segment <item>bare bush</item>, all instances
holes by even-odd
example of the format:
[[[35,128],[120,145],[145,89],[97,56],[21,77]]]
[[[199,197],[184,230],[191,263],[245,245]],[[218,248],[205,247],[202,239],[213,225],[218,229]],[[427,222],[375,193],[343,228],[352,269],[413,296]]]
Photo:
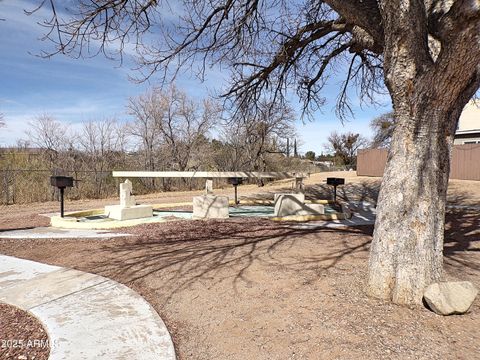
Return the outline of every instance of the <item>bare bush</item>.
[[[370,126],[374,133],[374,137],[371,146],[375,148],[384,147],[389,147],[393,134],[395,127],[395,120],[393,112],[389,112],[379,116],[375,118],[370,122]]]
[[[361,148],[365,147],[368,143],[367,139],[357,133],[348,132],[346,133],[340,134],[335,131],[329,135],[328,140],[326,147],[328,151],[334,154],[334,156],[340,160],[340,164],[336,165],[343,165],[355,168],[356,166],[357,151]]]

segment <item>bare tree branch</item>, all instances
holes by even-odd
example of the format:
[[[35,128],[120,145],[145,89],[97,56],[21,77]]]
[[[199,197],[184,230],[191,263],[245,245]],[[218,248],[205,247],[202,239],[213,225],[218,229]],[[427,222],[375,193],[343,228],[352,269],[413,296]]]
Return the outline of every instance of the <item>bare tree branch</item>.
[[[377,0],[366,0],[362,1],[348,0],[326,0],[325,2],[331,6],[334,10],[345,18],[349,24],[357,25],[357,43],[363,42],[372,51],[378,54],[383,53],[384,39],[384,30],[382,26],[382,20]],[[360,35],[359,29],[362,29],[366,34]],[[368,38],[370,35],[371,39]]]
[[[203,79],[208,68],[219,65],[228,67],[232,72],[231,86],[222,92],[227,103],[233,100],[241,105],[253,101],[257,101],[264,96],[269,97],[271,103],[284,101],[286,92],[294,88],[304,103],[304,113],[309,114],[324,102],[320,94],[328,78],[328,67],[348,66],[357,53],[370,61],[381,54],[383,48],[381,23],[378,8],[375,1],[365,1],[359,8],[351,2],[306,2],[292,3],[282,0],[269,1],[261,0],[215,0],[207,3],[197,0],[186,1],[182,12],[175,15],[181,17],[181,21],[176,27],[162,12],[168,5],[168,1],[126,0],[106,0],[98,2],[80,0],[70,9],[59,9],[55,0],[40,3],[52,9],[52,17],[43,23],[49,31],[45,37],[57,45],[54,53],[45,53],[46,57],[59,52],[76,56],[93,56],[101,52],[110,58],[122,55],[127,47],[135,48],[141,76],[138,80],[142,81],[154,75],[159,76],[162,83],[166,84],[173,80],[181,68],[192,68],[198,76]],[[374,98],[373,93],[363,88],[359,94],[370,94],[365,98]],[[363,82],[346,79],[346,83],[366,84]],[[381,77],[381,66],[375,74]],[[346,106],[340,101],[338,106]]]
[[[182,10],[174,14],[180,21],[173,20],[161,12],[170,6],[167,1],[139,0],[105,0],[96,2],[81,0],[73,3],[72,8],[59,10],[56,0],[43,0],[39,6],[50,6],[53,16],[42,24],[49,30],[46,37],[58,45],[55,51],[80,56],[84,50],[94,55],[100,51],[109,57],[122,56],[127,47],[135,47],[141,80],[158,75],[162,84],[169,84],[181,69],[193,71],[203,80],[209,67],[221,66],[231,70],[231,83],[222,92],[226,105],[233,105],[237,109],[265,98],[270,103],[284,103],[287,92],[294,91],[303,102],[303,114],[310,115],[325,102],[321,92],[333,72],[344,77],[337,103],[337,114],[344,120],[351,112],[348,94],[355,86],[362,101],[375,102],[376,94],[384,92],[384,79],[389,90],[401,97],[412,96],[412,84],[422,77],[429,78],[423,84],[430,87],[433,80],[449,84],[447,67],[456,65],[449,60],[455,53],[460,54],[466,48],[457,48],[456,44],[475,43],[473,27],[478,27],[479,10],[467,0],[451,2],[433,0],[419,1],[408,1],[408,7],[403,1],[350,0],[306,1],[290,2],[283,0],[213,0],[209,2],[190,0],[184,2]],[[458,80],[458,90],[466,97],[477,90],[479,71],[472,75]],[[394,73],[400,52],[413,62],[406,72]],[[461,59],[467,61],[475,56],[466,55]],[[384,68],[391,69],[384,76]],[[480,47],[472,47],[474,52]]]

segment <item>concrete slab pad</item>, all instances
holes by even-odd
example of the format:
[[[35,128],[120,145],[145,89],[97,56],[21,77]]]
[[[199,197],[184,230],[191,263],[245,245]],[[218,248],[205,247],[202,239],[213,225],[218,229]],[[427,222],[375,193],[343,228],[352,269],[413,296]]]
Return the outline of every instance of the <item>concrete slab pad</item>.
[[[0,288],[4,289],[10,286],[26,280],[32,279],[40,275],[60,270],[60,267],[49,265],[27,260],[21,259],[21,264],[17,258],[8,256],[0,255]]]
[[[107,230],[73,229],[64,229],[52,227],[36,227],[38,228],[7,231],[0,232],[0,238],[17,239],[42,239],[73,238],[110,238],[127,236],[131,236],[131,234],[117,233],[111,232]]]
[[[349,202],[350,208],[353,212],[352,217],[349,219],[340,220],[322,221],[313,221],[311,222],[293,225],[292,227],[302,229],[327,228],[338,228],[359,226],[366,225],[372,225],[375,223],[376,215],[376,210],[373,204],[365,202]]]
[[[75,214],[69,217],[62,218],[58,216],[51,217],[51,226],[60,229],[72,229],[95,230],[103,229],[103,230],[119,228],[134,226],[142,224],[163,222],[166,221],[165,216],[160,216],[159,212],[154,211],[152,218],[145,218],[120,221],[108,218],[100,219],[97,221],[92,221],[90,216],[83,218],[75,217]]]
[[[34,307],[98,284],[107,281],[108,279],[92,274],[72,269],[60,268],[58,270],[42,274],[28,280],[22,281],[8,288],[0,288],[0,299],[7,303],[13,304],[23,309],[30,309]]]
[[[274,207],[267,205],[243,205],[239,206],[229,207],[229,213],[230,217],[270,217],[274,216]]]

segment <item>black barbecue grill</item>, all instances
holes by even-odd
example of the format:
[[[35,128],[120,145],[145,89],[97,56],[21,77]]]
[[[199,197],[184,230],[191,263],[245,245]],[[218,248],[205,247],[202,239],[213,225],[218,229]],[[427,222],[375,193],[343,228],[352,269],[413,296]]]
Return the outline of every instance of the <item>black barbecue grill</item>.
[[[328,177],[327,180],[327,185],[330,185],[334,187],[333,201],[336,203],[336,192],[337,186],[346,184],[345,183],[345,179],[343,178]]]
[[[51,184],[51,185],[56,187],[59,188],[73,187],[73,177],[61,176],[53,176],[50,178]]]
[[[64,189],[67,187],[73,187],[73,183],[74,181],[73,177],[61,176],[52,176],[51,175],[50,180],[51,185],[60,189],[60,212],[62,219],[64,216]]]
[[[243,182],[243,178],[228,178],[228,182],[234,186],[235,194],[235,205],[238,205],[237,194],[237,186],[242,184]]]

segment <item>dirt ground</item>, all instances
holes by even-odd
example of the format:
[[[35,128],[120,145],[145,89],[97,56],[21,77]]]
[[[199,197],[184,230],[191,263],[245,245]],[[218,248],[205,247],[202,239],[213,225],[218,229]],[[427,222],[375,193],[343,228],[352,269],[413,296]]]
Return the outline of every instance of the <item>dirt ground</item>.
[[[0,253],[78,269],[110,277],[135,289],[151,303],[166,323],[171,332],[179,359],[480,359],[480,299],[476,300],[470,313],[462,316],[441,317],[423,308],[405,308],[368,298],[364,292],[369,247],[373,226],[339,229],[322,229],[302,228],[295,224],[280,224],[261,219],[237,219],[222,221],[180,221],[145,225],[123,230],[136,234],[131,237],[109,239],[0,240]],[[445,235],[445,278],[468,280],[480,288],[480,215],[476,212],[456,209],[448,211]],[[0,229],[17,228],[39,225],[43,220],[37,213],[55,211],[57,203],[2,208],[0,215]],[[341,173],[348,175],[347,184],[340,193],[343,198],[375,200],[380,180],[373,178],[361,178],[349,173]],[[480,204],[480,183],[454,181],[449,190],[449,200],[461,204]],[[330,195],[330,189],[321,183],[326,174],[312,176],[307,182],[309,196]],[[188,201],[191,193],[151,195],[150,200],[171,201]],[[72,203],[66,205],[72,209],[100,206],[109,200]],[[272,193],[286,187],[289,183],[280,183],[260,189]],[[240,193],[251,195],[259,191],[258,186],[240,187]]]
[[[50,352],[49,339],[45,330],[39,320],[29,313],[11,305],[0,303],[0,359],[26,359],[47,360]]]

